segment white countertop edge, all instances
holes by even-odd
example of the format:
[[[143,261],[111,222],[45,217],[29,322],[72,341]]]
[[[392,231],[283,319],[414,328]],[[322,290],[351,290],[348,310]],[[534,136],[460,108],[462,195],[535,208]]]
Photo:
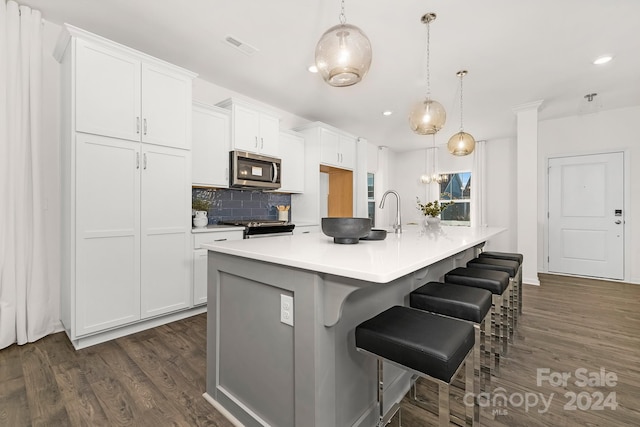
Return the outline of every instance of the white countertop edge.
[[[258,251],[248,245],[237,244],[240,242],[225,242],[202,244],[201,247],[212,251],[281,265],[361,280],[370,282],[387,283],[440,261],[477,245],[504,231],[504,228],[489,228],[483,227],[484,233],[456,246],[410,263],[405,264],[398,268],[390,268],[388,272],[381,273],[370,270],[370,266],[363,265],[358,268],[346,268],[317,261],[285,257],[278,253],[278,239],[295,239],[304,235],[274,237],[267,239],[257,239],[253,242],[259,241],[263,245]],[[334,244],[331,238],[320,233],[322,240],[310,240],[308,245]],[[377,245],[378,241],[362,241],[355,246]],[[265,250],[264,241],[269,241],[272,246],[271,251]],[[300,249],[304,250],[304,245],[300,245]]]
[[[234,231],[243,230],[244,228],[243,226],[225,225],[213,224],[215,225],[209,225],[205,227],[193,227],[191,231],[193,234],[204,233],[216,232],[229,231]]]

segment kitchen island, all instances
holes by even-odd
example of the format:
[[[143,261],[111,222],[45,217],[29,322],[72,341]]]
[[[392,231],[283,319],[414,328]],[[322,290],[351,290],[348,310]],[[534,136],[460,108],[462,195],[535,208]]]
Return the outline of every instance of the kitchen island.
[[[390,233],[384,241],[362,241],[354,245],[335,245],[332,238],[319,233],[225,242],[203,245],[208,251],[207,383],[205,396],[212,404],[247,426],[373,426],[377,419],[376,388],[376,364],[374,358],[356,351],[354,329],[361,322],[394,305],[408,305],[408,293],[430,280],[440,280],[449,270],[465,264],[487,240],[504,230],[500,228],[443,227],[426,230],[418,226],[408,226],[400,236]],[[400,400],[410,386],[410,374],[385,363],[385,406]]]

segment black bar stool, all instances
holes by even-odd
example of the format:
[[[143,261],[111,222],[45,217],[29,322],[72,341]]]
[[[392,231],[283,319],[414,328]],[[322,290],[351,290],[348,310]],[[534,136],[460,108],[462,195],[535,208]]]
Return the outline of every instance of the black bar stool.
[[[485,257],[480,258],[474,258],[467,263],[467,267],[503,271],[509,274],[510,278],[509,282],[508,297],[509,305],[508,309],[509,323],[509,341],[512,342],[512,338],[517,324],[518,313],[517,308],[518,304],[517,300],[516,277],[520,266],[518,262],[514,261],[493,258]]]
[[[492,344],[491,319],[492,294],[489,290],[447,283],[435,282],[431,281],[410,293],[410,306],[424,311],[468,321],[473,323],[475,332],[475,338],[474,369],[477,379],[480,383],[480,391],[486,391],[487,383],[491,378],[491,361],[496,359],[491,355]]]
[[[492,372],[498,372],[500,356],[506,355],[507,350],[509,326],[508,328],[507,306],[505,305],[506,295],[509,284],[509,274],[505,272],[493,270],[462,267],[458,267],[445,274],[445,282],[455,284],[485,289],[491,291],[492,295],[492,304],[491,309],[493,325],[495,329],[493,342],[497,344],[496,348],[492,349],[495,362],[492,366]]]
[[[378,367],[378,386],[379,420],[376,426],[384,427],[397,410],[398,404],[393,405],[390,411],[385,415],[383,407],[383,364],[385,360],[408,371],[436,382],[439,389],[439,425],[448,426],[450,421],[449,394],[449,386],[462,366],[465,365],[465,393],[473,392],[474,404],[466,406],[465,423],[474,426],[479,423],[479,409],[473,371],[474,329],[471,323],[441,316],[408,307],[394,306],[357,326],[355,330],[356,349],[376,356]]]
[[[479,257],[482,258],[487,258],[502,259],[519,262],[518,274],[516,276],[517,291],[518,305],[518,315],[521,316],[522,314],[522,304],[523,300],[522,295],[522,271],[523,255],[519,253],[501,252],[491,251],[480,252]]]

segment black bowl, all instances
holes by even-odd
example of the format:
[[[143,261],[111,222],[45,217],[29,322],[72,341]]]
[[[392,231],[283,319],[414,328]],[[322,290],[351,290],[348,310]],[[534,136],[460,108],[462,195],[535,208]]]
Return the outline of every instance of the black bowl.
[[[357,244],[360,238],[368,235],[371,229],[371,220],[367,218],[341,217],[329,217],[321,219],[321,227],[324,234],[334,238],[334,243],[343,244]]]
[[[365,237],[361,237],[360,240],[383,240],[385,239],[387,235],[387,231],[382,229],[371,229],[369,233]]]

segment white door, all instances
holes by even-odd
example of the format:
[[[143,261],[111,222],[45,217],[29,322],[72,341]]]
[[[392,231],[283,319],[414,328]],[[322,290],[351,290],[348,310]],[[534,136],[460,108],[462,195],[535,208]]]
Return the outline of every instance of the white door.
[[[146,318],[185,308],[191,305],[191,271],[192,267],[191,226],[191,190],[190,155],[189,151],[153,145],[143,144],[141,189],[141,317]]]
[[[553,158],[549,159],[549,271],[554,272],[623,280],[624,273],[624,152]]]
[[[140,319],[140,213],[139,209],[140,143],[86,134],[76,133],[76,185],[75,189],[76,249],[76,268],[75,335],[78,336],[130,323]]]

